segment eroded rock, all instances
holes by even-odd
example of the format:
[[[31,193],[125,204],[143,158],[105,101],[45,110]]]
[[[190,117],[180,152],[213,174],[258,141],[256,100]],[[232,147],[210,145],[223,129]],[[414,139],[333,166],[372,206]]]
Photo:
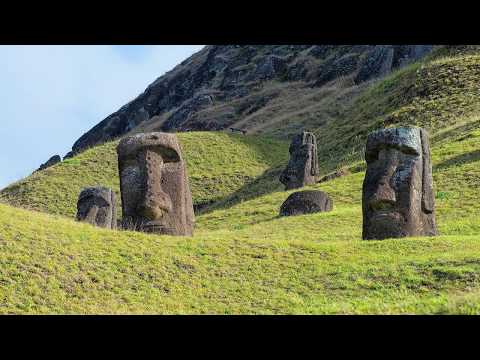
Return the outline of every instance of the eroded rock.
[[[54,155],[46,162],[40,166],[37,170],[38,171],[40,171],[50,167],[62,161],[61,157],[58,155]]]
[[[76,217],[78,221],[86,222],[96,226],[111,229],[116,229],[117,223],[116,217],[115,196],[114,192],[110,189],[103,187],[92,187],[83,189],[79,196],[77,204],[77,215]]]
[[[413,236],[433,236],[437,234],[437,230],[435,222],[435,210],[432,171],[428,135],[426,131],[420,128],[390,128],[373,132],[368,136],[365,155],[367,165],[367,169],[363,185],[363,239],[374,239],[395,238]]]
[[[280,216],[291,216],[330,211],[333,209],[333,202],[327,193],[316,190],[306,190],[303,191],[292,193],[281,206],[280,211]]]
[[[186,167],[176,135],[165,133],[155,132],[153,133],[143,133],[127,137],[121,140],[117,148],[123,211],[122,226],[128,229],[161,234],[191,236],[193,232],[194,222],[194,214],[192,200]]]

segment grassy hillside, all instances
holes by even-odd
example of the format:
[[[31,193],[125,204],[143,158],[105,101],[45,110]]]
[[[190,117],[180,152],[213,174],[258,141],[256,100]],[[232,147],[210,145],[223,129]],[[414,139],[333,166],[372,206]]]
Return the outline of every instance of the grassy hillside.
[[[318,137],[320,167],[327,172],[362,159],[366,137],[372,130],[382,127],[410,124],[425,127],[432,135],[448,126],[465,122],[480,111],[478,78],[480,78],[480,50],[473,48],[457,49],[449,52],[445,48],[422,61],[413,64],[393,73],[382,80],[360,85],[355,85],[352,79],[344,78],[320,88],[311,88],[301,84],[287,86],[273,83],[265,87],[265,93],[275,90],[280,94],[259,112],[240,120],[235,126],[240,127],[247,123],[253,124],[250,133],[265,133],[280,139],[291,138],[301,127],[313,131]]]
[[[184,133],[179,136],[188,164],[194,200],[198,204],[214,202],[197,215],[195,235],[191,238],[160,236],[132,232],[103,230],[72,221],[78,193],[83,186],[101,184],[113,187],[118,192],[114,143],[91,149],[77,157],[27,178],[3,190],[0,194],[0,208],[0,313],[88,313],[329,314],[333,313],[376,314],[420,313],[425,314],[480,314],[480,203],[477,196],[480,183],[480,110],[477,104],[480,74],[480,56],[470,53],[451,53],[445,52],[362,88],[344,87],[341,95],[322,103],[325,107],[317,113],[314,106],[300,116],[308,123],[316,124],[322,173],[345,165],[351,171],[349,175],[309,187],[329,192],[334,204],[333,212],[283,218],[278,216],[279,207],[291,192],[282,191],[277,174],[287,161],[287,143],[257,136],[234,136],[223,133]],[[361,241],[361,190],[365,167],[362,157],[364,138],[371,128],[415,123],[430,130],[439,236],[431,238],[390,239],[381,241]],[[290,118],[285,129],[292,129],[297,118]],[[316,115],[327,114],[323,123]],[[40,212],[12,207],[34,208]]]
[[[267,137],[248,137],[223,133],[202,132],[178,133],[178,136],[187,164],[194,205],[206,204],[237,192],[241,198],[246,185],[254,181],[266,182],[273,189],[281,185],[276,178],[262,177],[265,172],[288,162],[288,144],[277,140],[272,140]],[[79,155],[40,172],[34,174],[0,191],[0,200],[14,206],[73,217],[76,212],[76,203],[80,192],[84,187],[100,185],[112,188],[120,200],[116,148],[119,142],[115,141],[90,149]],[[245,196],[249,196],[247,190]]]
[[[158,236],[130,232],[108,231],[77,223],[62,216],[54,216],[0,205],[0,313],[263,313],[480,313],[480,208],[476,195],[480,180],[478,149],[480,130],[473,130],[434,146],[433,151],[439,237],[370,241],[361,241],[361,224],[360,191],[364,173],[360,172],[322,184],[312,186],[328,192],[334,199],[334,210],[330,213],[284,218],[277,217],[279,206],[290,192],[277,191],[227,208],[215,210],[197,217],[197,228],[194,238]]]

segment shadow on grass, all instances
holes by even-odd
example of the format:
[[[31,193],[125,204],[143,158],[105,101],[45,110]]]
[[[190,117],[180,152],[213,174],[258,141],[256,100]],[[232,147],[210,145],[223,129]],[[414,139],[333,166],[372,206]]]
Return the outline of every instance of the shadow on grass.
[[[480,150],[478,150],[471,152],[462,154],[454,157],[450,159],[444,161],[432,167],[435,172],[437,170],[441,170],[452,166],[475,162],[480,160]]]
[[[289,143],[269,136],[261,135],[248,135],[228,134],[231,140],[255,149],[255,153],[259,154],[260,159],[270,166],[275,167],[282,163],[287,164],[289,156],[288,147],[289,149]]]
[[[467,133],[473,130],[480,128],[480,119],[479,119],[456,127],[446,131],[440,133],[431,137],[431,142],[432,144],[446,140],[454,138],[456,136]],[[466,136],[457,140],[462,140],[469,137],[468,133]]]
[[[239,203],[283,189],[283,186],[279,180],[280,175],[283,170],[283,166],[278,166],[280,167],[271,168],[267,170],[261,175],[243,186],[233,193],[222,199],[211,204],[206,205],[198,209],[198,213],[197,215],[206,214],[219,209],[227,209]]]

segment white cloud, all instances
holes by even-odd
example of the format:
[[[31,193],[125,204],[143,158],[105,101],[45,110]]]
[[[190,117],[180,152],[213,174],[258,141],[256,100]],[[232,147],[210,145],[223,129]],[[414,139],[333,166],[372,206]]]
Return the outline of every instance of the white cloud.
[[[74,141],[96,124],[144,91],[146,87],[158,77],[204,46],[169,46],[161,46],[120,48],[112,46],[0,46],[0,188],[29,174],[52,155],[57,154],[63,155],[69,151]]]

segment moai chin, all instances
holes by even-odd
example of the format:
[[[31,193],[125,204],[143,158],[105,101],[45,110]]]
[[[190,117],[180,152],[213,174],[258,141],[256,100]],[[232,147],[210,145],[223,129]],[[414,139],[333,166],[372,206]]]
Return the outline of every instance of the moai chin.
[[[114,192],[110,189],[102,187],[89,187],[91,188],[86,188],[81,191],[77,204],[77,213],[76,220],[89,223],[95,226],[111,229],[116,229],[116,217],[115,196]]]
[[[285,185],[285,190],[287,190],[304,187],[304,186],[314,184],[319,173],[318,167],[317,148],[316,137],[312,132],[303,132],[293,137],[289,150],[290,156],[289,162],[286,168],[282,173],[279,180]]]
[[[162,234],[185,236],[193,235],[194,219],[194,211],[186,167],[176,135],[167,133],[153,132],[155,133],[144,133],[126,137],[120,141],[117,149],[123,212],[122,226],[127,229]]]
[[[428,135],[424,129],[399,127],[375,131],[368,136],[365,155],[367,166],[363,187],[362,209],[363,213],[363,239],[376,239],[395,238],[415,236],[434,236],[438,234],[435,222],[435,210],[432,171]]]

